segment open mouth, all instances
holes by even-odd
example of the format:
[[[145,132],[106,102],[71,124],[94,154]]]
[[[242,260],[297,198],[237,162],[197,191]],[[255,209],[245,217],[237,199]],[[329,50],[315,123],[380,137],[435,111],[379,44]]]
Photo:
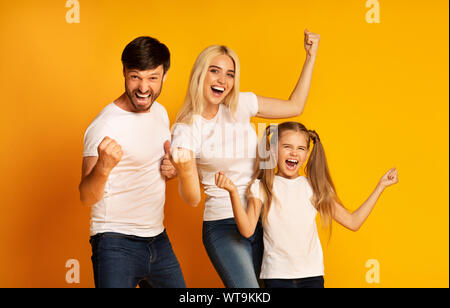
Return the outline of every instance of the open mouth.
[[[294,170],[296,169],[299,162],[298,161],[298,160],[291,159],[287,159],[285,162],[288,169],[290,170]]]
[[[146,95],[142,95],[137,93],[135,93],[135,96],[138,102],[141,103],[146,103],[149,99],[151,96],[151,94],[150,93]]]
[[[225,88],[217,86],[212,86],[211,88],[214,96],[220,96],[225,92]]]

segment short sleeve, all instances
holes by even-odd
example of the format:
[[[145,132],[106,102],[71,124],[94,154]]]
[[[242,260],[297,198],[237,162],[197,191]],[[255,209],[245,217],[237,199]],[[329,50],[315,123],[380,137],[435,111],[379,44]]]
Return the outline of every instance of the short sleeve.
[[[263,204],[264,202],[264,197],[262,196],[260,186],[261,188],[260,181],[261,180],[256,179],[253,183],[250,188],[250,193],[249,197],[252,198],[259,199]]]
[[[187,149],[193,151],[197,158],[200,152],[199,137],[194,131],[194,126],[180,123],[174,124],[171,146],[171,148],[182,148]]]
[[[98,153],[97,149],[102,140],[107,136],[108,136],[106,124],[100,121],[92,123],[88,128],[85,133],[84,138],[84,146],[83,157],[97,157]]]
[[[256,116],[258,112],[258,101],[257,97],[254,93],[250,92],[241,92],[239,98],[239,104],[238,108],[240,112],[245,113],[248,117],[249,118]]]
[[[161,115],[163,120],[168,127],[170,127],[170,120],[166,109],[163,105],[159,104],[158,104],[161,110]]]

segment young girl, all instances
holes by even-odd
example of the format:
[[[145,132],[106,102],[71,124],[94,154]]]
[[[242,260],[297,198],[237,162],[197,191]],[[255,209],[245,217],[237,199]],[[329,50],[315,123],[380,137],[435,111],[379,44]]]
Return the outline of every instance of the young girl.
[[[263,140],[268,154],[266,159],[261,159],[258,154],[258,170],[248,191],[248,204],[246,210],[241,201],[234,184],[222,171],[215,175],[216,185],[228,191],[230,195],[235,219],[240,233],[245,237],[252,236],[261,214],[264,233],[264,254],[260,277],[268,288],[281,287],[316,287],[323,288],[324,284],[323,254],[315,221],[316,215],[319,211],[322,221],[331,229],[332,218],[350,230],[357,231],[368,217],[385,188],[398,182],[398,175],[395,168],[388,171],[381,179],[372,194],[355,212],[351,213],[342,206],[336,194],[334,185],[330,176],[323,147],[317,132],[306,129],[302,124],[294,122],[285,122],[278,126],[272,125],[267,128]],[[299,169],[306,161],[305,176],[299,176]],[[311,140],[314,145],[307,162]],[[274,173],[277,166],[278,172]]]

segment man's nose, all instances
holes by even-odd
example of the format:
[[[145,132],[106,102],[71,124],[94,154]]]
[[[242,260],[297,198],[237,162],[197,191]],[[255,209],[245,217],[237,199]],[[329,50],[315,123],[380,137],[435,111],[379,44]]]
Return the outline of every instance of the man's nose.
[[[146,94],[149,90],[150,88],[148,84],[144,81],[140,82],[139,86],[139,90],[142,94]]]

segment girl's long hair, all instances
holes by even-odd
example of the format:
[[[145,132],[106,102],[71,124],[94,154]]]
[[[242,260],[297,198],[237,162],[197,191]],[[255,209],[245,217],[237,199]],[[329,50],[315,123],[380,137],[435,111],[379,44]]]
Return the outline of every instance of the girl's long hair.
[[[271,125],[266,128],[263,138],[258,148],[258,152],[255,169],[256,168],[252,183],[257,179],[261,181],[261,192],[265,201],[263,205],[262,216],[263,222],[267,223],[268,214],[274,197],[273,188],[274,179],[277,166],[278,141],[285,131],[293,131],[303,133],[307,141],[308,151],[312,141],[313,145],[305,170],[306,176],[313,190],[312,204],[316,208],[320,215],[324,226],[328,227],[331,237],[331,229],[333,214],[333,205],[335,201],[340,203],[335,187],[331,178],[323,146],[319,136],[315,131],[309,130],[302,124],[295,122],[285,122],[278,125]],[[250,187],[246,192],[250,198]]]
[[[236,53],[228,47],[220,45],[213,45],[202,51],[198,57],[192,69],[188,88],[184,103],[176,117],[175,123],[192,124],[195,115],[201,115],[203,112],[205,104],[204,95],[204,80],[210,64],[213,58],[222,55],[228,55],[233,61],[235,66],[234,83],[233,88],[222,103],[227,106],[234,115],[238,105],[240,77],[240,64],[239,59]]]

